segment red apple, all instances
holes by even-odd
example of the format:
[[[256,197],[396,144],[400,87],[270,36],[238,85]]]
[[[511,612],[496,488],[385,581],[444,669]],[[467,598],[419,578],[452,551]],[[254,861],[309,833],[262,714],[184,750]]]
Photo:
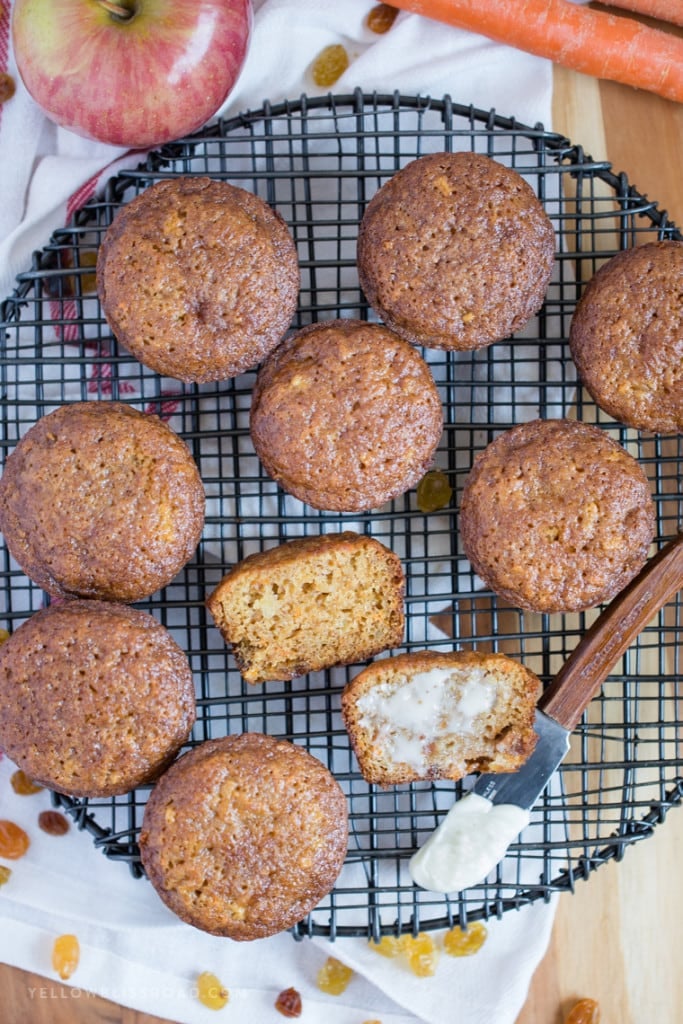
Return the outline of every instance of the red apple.
[[[147,148],[181,137],[199,128],[219,109],[233,87],[246,56],[252,24],[251,0],[15,0],[12,15],[12,36],[18,71],[29,93],[53,121],[85,137],[129,148]]]

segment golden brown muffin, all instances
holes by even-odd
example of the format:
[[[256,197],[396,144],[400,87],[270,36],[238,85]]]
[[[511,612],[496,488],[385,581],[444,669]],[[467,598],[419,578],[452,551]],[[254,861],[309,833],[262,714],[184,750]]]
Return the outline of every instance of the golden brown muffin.
[[[348,831],[346,799],[336,780],[322,763],[298,745],[261,734],[247,733],[205,742],[176,761],[157,783],[146,806],[140,838],[141,861],[158,895],[178,917],[201,930],[239,940],[251,940],[275,934],[296,924],[333,888],[346,856]]]
[[[597,404],[617,420],[635,428],[657,432],[683,432],[683,242],[663,241],[643,245],[619,253],[602,266],[588,284],[575,310],[570,331],[570,348],[581,379]]]
[[[64,406],[38,420],[21,439],[7,459],[0,485],[0,527],[9,551],[29,577],[51,595],[87,597],[128,603],[143,599],[170,582],[193,555],[203,529],[205,496],[198,470],[185,443],[158,418],[116,402],[87,402]]]
[[[257,195],[223,181],[200,177],[184,177],[155,183],[120,209],[100,245],[97,266],[98,292],[104,315],[117,339],[143,364],[160,373],[184,381],[204,382],[228,379],[256,366],[276,345],[288,329],[296,308],[300,281],[296,246],[282,217]]]
[[[290,679],[312,671],[363,660],[401,642],[404,628],[404,575],[399,558],[377,540],[350,532],[298,539],[247,557],[225,576],[207,600],[207,606],[226,642],[230,645],[243,677],[250,683]]]
[[[353,320],[334,320],[308,326],[282,343],[261,367],[253,393],[250,426],[254,447],[267,472],[288,492],[317,509],[354,512],[374,509],[417,484],[429,465],[443,430],[441,401],[429,367],[413,347],[382,326]]]
[[[189,661],[167,630],[148,613],[122,605],[93,601],[67,601],[40,610],[18,628],[0,650],[0,747],[30,778],[57,791],[81,797],[100,797],[124,793],[153,779],[165,768],[188,737],[195,719],[195,694]]]
[[[349,682],[342,693],[342,715],[365,780],[384,786],[423,780],[459,779],[475,771],[508,772],[516,770],[528,759],[538,740],[533,728],[536,704],[542,688],[539,679],[521,664],[502,654],[458,651],[449,653],[423,651],[377,660]]]
[[[370,200],[360,224],[357,251],[358,274],[367,300],[390,328],[410,342],[438,349],[470,350],[485,347],[520,330],[542,305],[554,264],[555,238],[552,224],[531,187],[517,172],[479,153],[435,153],[413,160],[390,178]]]
[[[640,465],[629,453],[597,426],[562,419],[527,422],[502,433],[477,457],[465,483],[460,510],[460,533],[465,552],[475,571],[490,588],[516,606],[541,612],[579,611],[613,598],[637,573],[645,562],[654,535],[656,518],[648,481]]]

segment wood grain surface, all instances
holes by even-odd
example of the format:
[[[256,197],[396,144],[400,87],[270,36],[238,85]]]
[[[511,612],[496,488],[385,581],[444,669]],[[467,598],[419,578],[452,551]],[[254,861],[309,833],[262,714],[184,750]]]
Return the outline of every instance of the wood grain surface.
[[[535,975],[517,1024],[562,1024],[572,1003],[583,996],[599,1000],[603,1024],[677,1024],[683,1019],[683,973],[680,969],[680,923],[683,919],[683,885],[680,881],[678,850],[683,850],[683,814],[676,808],[651,837],[627,850],[623,862],[604,865],[572,893],[560,896],[550,948]],[[616,171],[626,171],[632,185],[658,203],[680,227],[683,223],[683,107],[614,83],[600,82],[558,68],[555,73],[554,126],[596,159],[608,159]],[[98,997],[73,998],[68,986],[0,964],[1,1024],[158,1024],[160,1019],[121,1007]]]

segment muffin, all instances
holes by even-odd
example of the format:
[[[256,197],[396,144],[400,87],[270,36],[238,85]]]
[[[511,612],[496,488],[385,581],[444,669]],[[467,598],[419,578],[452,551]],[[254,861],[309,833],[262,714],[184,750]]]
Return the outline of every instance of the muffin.
[[[422,780],[459,779],[475,771],[508,772],[517,770],[532,753],[538,739],[533,728],[536,704],[542,688],[539,679],[521,664],[502,654],[458,651],[449,654],[423,651],[377,660],[349,682],[342,693],[342,716],[365,781],[385,786]]]
[[[195,694],[189,661],[165,628],[146,612],[123,605],[85,600],[64,602],[42,609],[21,625],[0,649],[0,746],[29,778],[59,792],[81,797],[102,797],[121,794],[152,780],[165,768],[188,737],[195,719]]]
[[[368,302],[392,330],[410,342],[437,349],[471,350],[483,348],[520,330],[541,307],[554,265],[555,239],[553,226],[530,185],[515,171],[483,155],[470,152],[432,154],[418,158],[402,168],[377,191],[368,204],[360,226],[357,249],[358,276]]]
[[[296,247],[283,218],[257,195],[225,182],[204,177],[183,177],[155,183],[119,210],[98,251],[97,288],[104,315],[118,341],[146,366],[160,373],[189,383],[229,379],[257,365],[287,332],[297,304],[300,279]]]
[[[430,464],[444,428],[441,401],[429,367],[413,347],[382,326],[353,320],[335,320],[308,326],[283,342],[260,368],[252,398],[250,425],[252,441],[264,468],[283,489],[313,507],[324,510],[358,512],[376,508],[415,485]]]
[[[597,404],[619,422],[639,429],[657,432],[683,432],[683,313],[681,305],[683,290],[683,242],[663,241],[642,245],[619,253],[602,266],[588,284],[575,310],[570,329],[570,349],[581,380]]]
[[[198,470],[185,443],[160,419],[116,402],[87,402],[64,406],[38,420],[24,435],[6,461],[0,485],[0,527],[11,555],[34,582],[54,596],[75,596],[125,602],[139,601],[169,583],[194,554],[204,525],[205,496]]]
[[[404,628],[404,575],[399,558],[377,540],[350,532],[298,539],[247,557],[225,576],[207,600],[207,606],[247,682],[258,683],[270,680],[286,680],[335,665],[361,661],[401,642]]]
[[[475,460],[464,487],[460,509],[460,533],[464,550],[475,571],[492,590],[517,607],[540,612],[580,611],[611,599],[642,569],[655,533],[656,515],[648,481],[640,465],[629,453],[597,426],[562,419],[530,421],[500,434]]]
[[[301,747],[263,734],[247,733],[205,742],[176,761],[157,783],[146,805],[140,837],[141,861],[158,895],[178,917],[197,928],[237,940],[253,940],[274,934],[295,925],[333,888],[346,856],[348,831],[346,799],[340,787],[326,767]]]

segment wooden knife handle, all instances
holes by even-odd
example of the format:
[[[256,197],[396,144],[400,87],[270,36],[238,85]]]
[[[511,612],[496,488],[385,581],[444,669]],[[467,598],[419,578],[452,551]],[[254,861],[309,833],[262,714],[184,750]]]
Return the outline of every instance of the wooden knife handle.
[[[539,707],[566,728],[572,730],[578,723],[585,709],[613,667],[643,629],[674,593],[683,587],[683,532],[678,537],[663,547],[645,566],[624,590],[617,595],[588,630],[540,699]]]

